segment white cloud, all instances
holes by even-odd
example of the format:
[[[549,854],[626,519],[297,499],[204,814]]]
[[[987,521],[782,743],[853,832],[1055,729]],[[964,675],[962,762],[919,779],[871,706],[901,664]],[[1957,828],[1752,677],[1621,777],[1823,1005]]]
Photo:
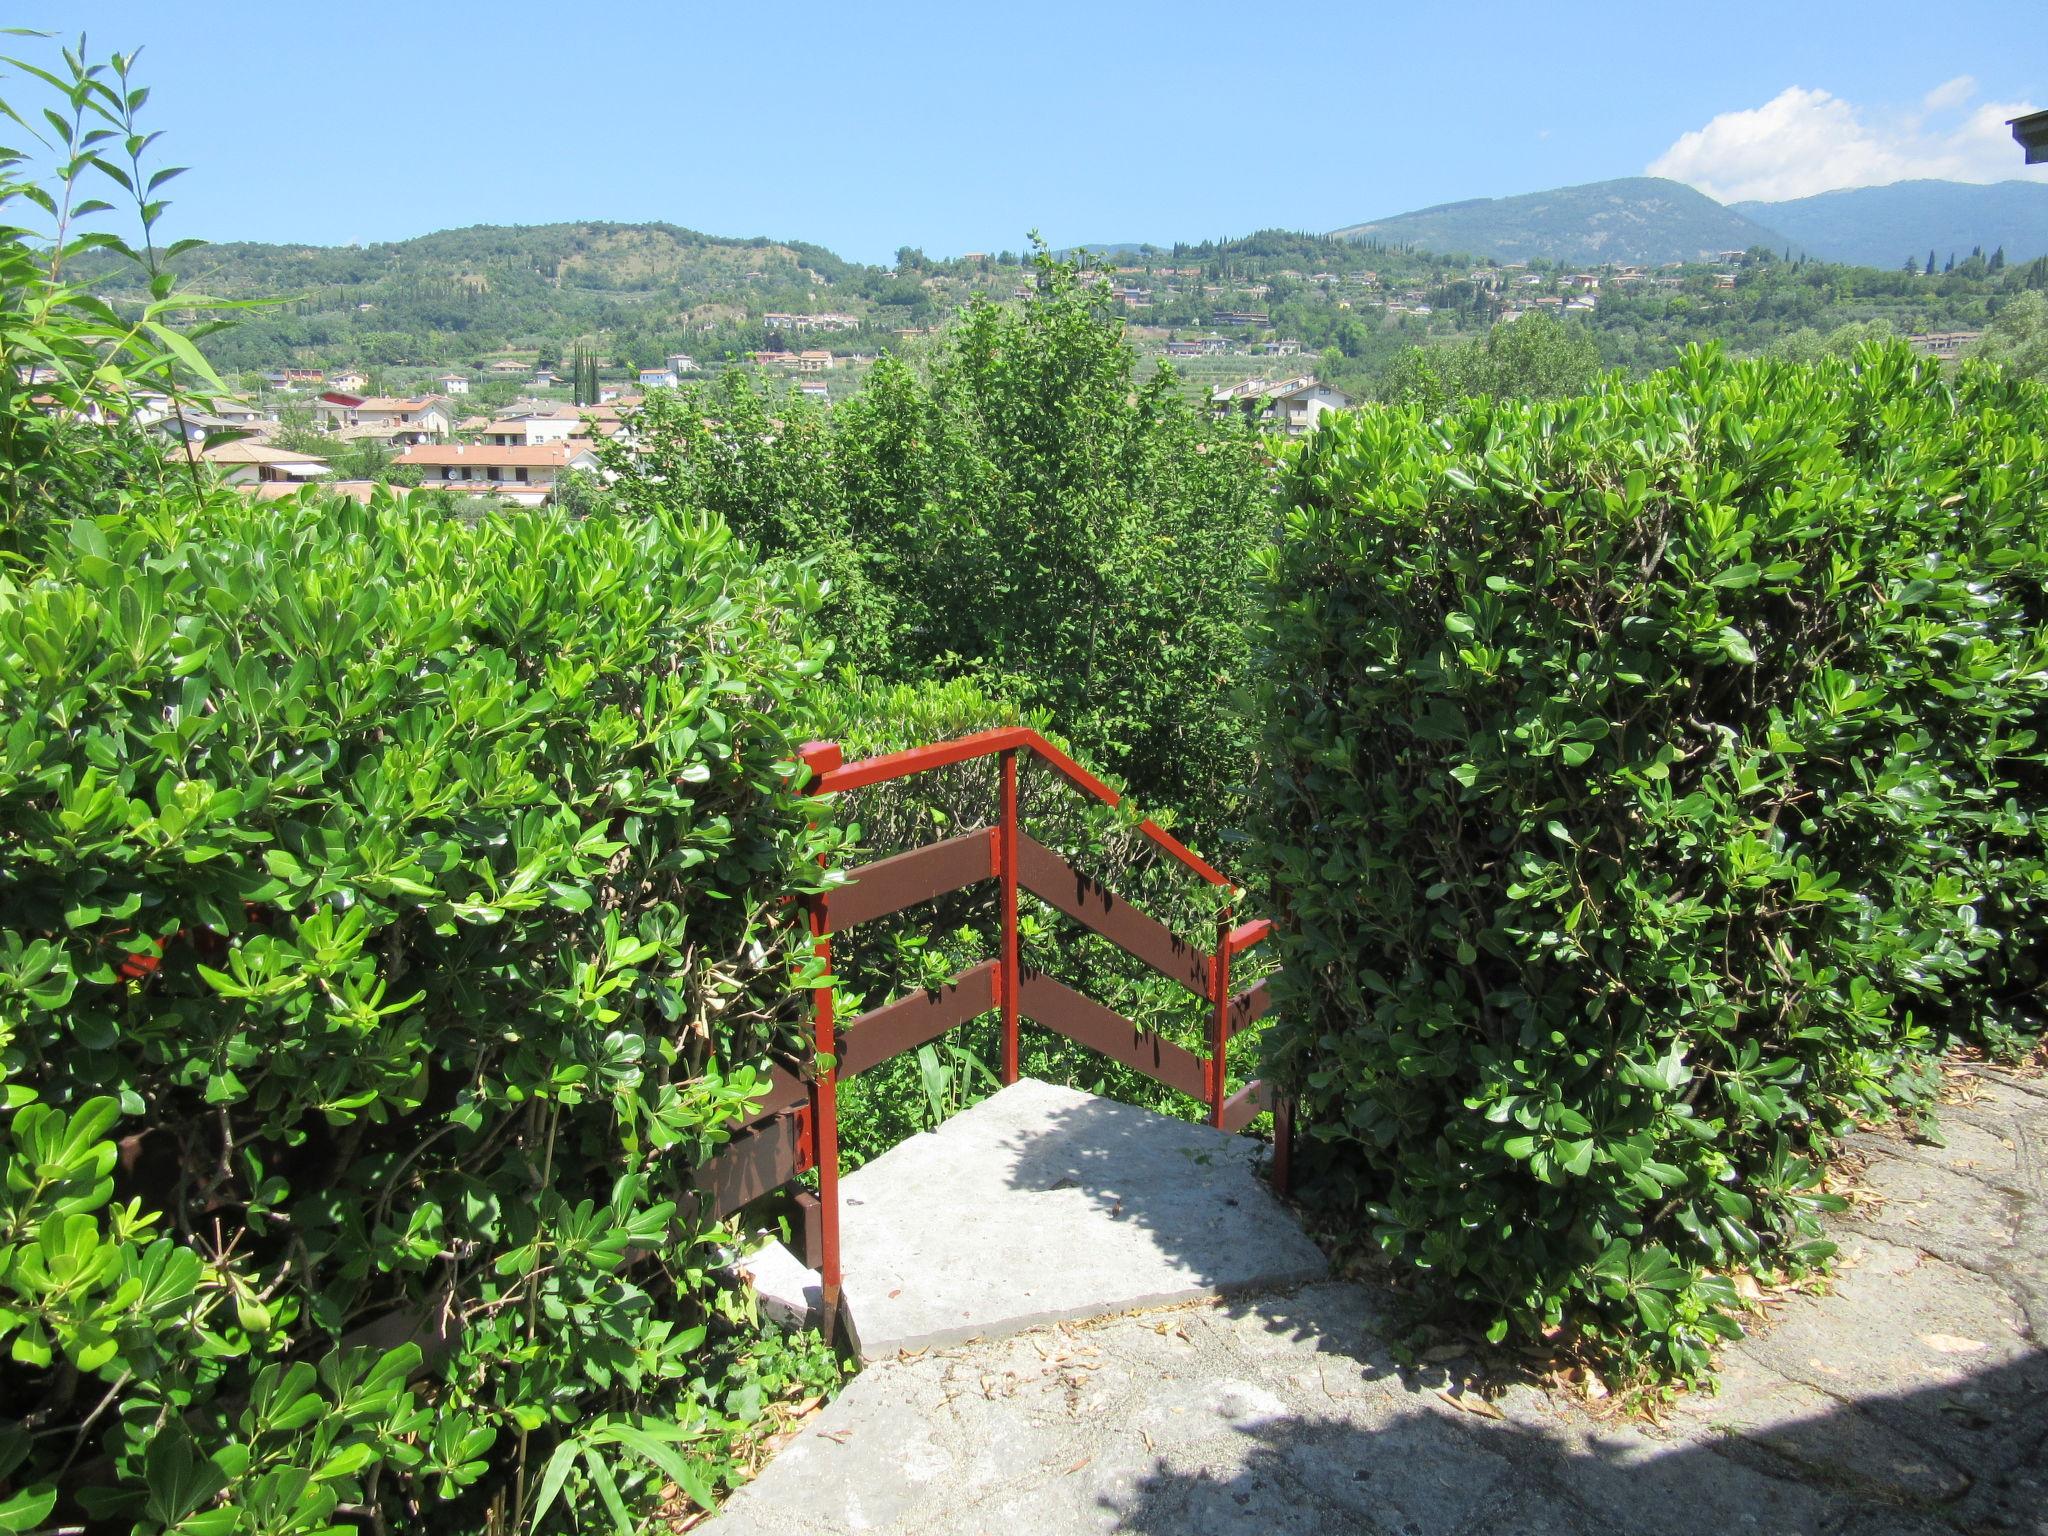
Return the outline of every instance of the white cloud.
[[[1960,76],[1933,87],[1922,100],[1919,111],[1884,119],[1824,90],[1791,86],[1762,106],[1718,114],[1700,129],[1684,134],[1647,167],[1647,174],[1683,181],[1724,202],[1796,198],[1831,189],[1927,178],[1982,182],[2024,177],[2048,180],[2048,167],[2026,167],[2006,120],[2037,109],[2027,102],[1986,102],[1970,107],[1977,86],[1970,76]]]
[[[1974,77],[1967,75],[1960,75],[1943,83],[1927,93],[1922,102],[1923,110],[1930,112],[1946,111],[1961,107],[1975,94],[1976,84]]]

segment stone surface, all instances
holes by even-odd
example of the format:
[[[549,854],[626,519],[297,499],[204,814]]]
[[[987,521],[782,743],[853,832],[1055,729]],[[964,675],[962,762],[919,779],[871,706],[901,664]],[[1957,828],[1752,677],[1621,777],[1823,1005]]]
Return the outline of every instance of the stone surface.
[[[713,1535],[1039,1536],[1043,1533],[1350,1533],[1391,1536],[2048,1536],[2048,1354],[2028,1318],[2048,1212],[2034,1157],[2048,1141],[2048,1094],[2039,1083],[1992,1081],[1957,1113],[1973,1130],[1936,1149],[1887,1133],[1857,1138],[1869,1161],[1866,1195],[1835,1225],[1845,1264],[1828,1292],[1772,1297],[1751,1336],[1727,1351],[1719,1393],[1682,1397],[1650,1423],[1523,1382],[1495,1394],[1500,1419],[1457,1409],[1439,1391],[1480,1359],[1479,1353],[1403,1373],[1387,1353],[1388,1301],[1365,1286],[1333,1282],[1052,1327],[869,1366],[706,1528]]]
[[[1025,1079],[958,1115],[934,1131],[913,1137],[841,1180],[841,1247],[847,1319],[862,1355],[870,1360],[905,1350],[1002,1335],[1055,1321],[1093,1317],[1251,1289],[1291,1286],[1324,1276],[1326,1260],[1253,1171],[1258,1143],[1067,1088]]]
[[[735,1262],[732,1271],[752,1290],[762,1319],[789,1331],[819,1328],[822,1317],[822,1281],[818,1272],[807,1267],[779,1241],[772,1241]]]

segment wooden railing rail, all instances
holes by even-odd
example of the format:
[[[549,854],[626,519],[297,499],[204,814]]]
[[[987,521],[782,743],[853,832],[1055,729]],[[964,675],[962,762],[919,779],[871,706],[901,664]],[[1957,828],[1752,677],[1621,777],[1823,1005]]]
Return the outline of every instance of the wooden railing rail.
[[[1000,1079],[1007,1085],[1018,1080],[1021,1024],[1027,1018],[1206,1104],[1210,1124],[1235,1133],[1270,1109],[1275,1125],[1274,1181],[1285,1190],[1290,1164],[1291,1106],[1257,1080],[1227,1093],[1226,1057],[1229,1041],[1268,1012],[1267,981],[1231,993],[1232,960],[1272,935],[1270,918],[1235,923],[1226,907],[1208,949],[1192,944],[1020,829],[1018,807],[1019,754],[1033,756],[1074,789],[1113,808],[1121,796],[1032,729],[1016,726],[847,764],[836,743],[810,743],[801,752],[813,795],[842,793],[988,757],[999,759],[998,822],[860,866],[805,902],[814,954],[821,967],[812,995],[814,1061],[803,1066],[778,1065],[747,1124],[697,1173],[697,1188],[709,1214],[722,1217],[814,1168],[820,1177],[816,1198],[800,1194],[805,1261],[820,1270],[828,1319],[836,1315],[839,1290],[837,1084],[993,1009],[1001,1015]],[[1000,952],[937,987],[919,991],[841,1022],[833,1016],[832,936],[989,880],[999,883]],[[1027,891],[1209,1004],[1209,1027],[1204,1055],[1161,1037],[1050,976],[1024,969],[1019,956],[1018,892]],[[1154,847],[1210,885],[1229,888],[1226,876],[1147,819],[1138,830]]]

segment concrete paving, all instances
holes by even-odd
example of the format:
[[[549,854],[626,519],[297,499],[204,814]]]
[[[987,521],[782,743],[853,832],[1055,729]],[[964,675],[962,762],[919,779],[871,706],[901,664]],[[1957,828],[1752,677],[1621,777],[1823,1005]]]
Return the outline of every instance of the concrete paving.
[[[866,1359],[974,1338],[997,1338],[1039,1325],[1315,1280],[1327,1274],[1325,1258],[1254,1172],[1261,1144],[1079,1091],[1024,1079],[841,1179],[843,1295],[850,1330]]]
[[[1384,1348],[1394,1326],[1385,1292],[1335,1281],[925,1351],[867,1368],[704,1528],[720,1536],[960,1536],[1082,1532],[1201,1533],[1374,1533],[1378,1536],[1724,1536],[1946,1536],[2048,1532],[2048,1189],[2048,1082],[1957,1073],[1963,1100],[1943,1110],[1944,1148],[1885,1132],[1853,1137],[1848,1152],[1863,1165],[1856,1204],[1833,1223],[1842,1267],[1826,1294],[1763,1294],[1750,1337],[1728,1350],[1720,1393],[1683,1398],[1651,1422],[1527,1382],[1481,1396],[1466,1389],[1481,1360],[1450,1358],[1404,1373]]]

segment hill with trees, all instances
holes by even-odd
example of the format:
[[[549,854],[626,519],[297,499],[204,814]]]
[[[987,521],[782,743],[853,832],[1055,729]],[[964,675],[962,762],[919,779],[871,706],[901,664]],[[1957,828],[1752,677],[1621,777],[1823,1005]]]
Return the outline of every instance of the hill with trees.
[[[1907,254],[1935,253],[1938,259],[1960,258],[1977,248],[1986,253],[2002,250],[2008,261],[2027,261],[2048,253],[2048,184],[2011,180],[1984,186],[1940,180],[1908,180],[1885,186],[1838,189],[1790,201],[1734,203],[1730,210],[1783,233],[1794,245],[1829,261],[1896,268]]]
[[[1780,251],[1788,244],[1775,229],[1728,208],[1687,185],[1662,178],[1632,176],[1504,198],[1464,200],[1334,230],[1336,236],[1443,251],[1462,251],[1499,260],[1546,260],[1587,264],[1607,262],[1656,263],[1698,260],[1703,254],[1761,246]]]
[[[821,247],[801,242],[716,237],[671,224],[596,222],[534,226],[478,226],[366,246],[328,247],[248,243],[207,246],[186,275],[193,288],[223,297],[272,299],[270,306],[211,345],[215,365],[235,371],[294,361],[416,367],[471,362],[494,353],[518,350],[555,364],[581,339],[597,340],[609,366],[627,368],[657,364],[668,351],[718,352],[771,344],[759,319],[766,312],[851,313],[877,335],[929,324],[973,290],[975,273],[956,284],[925,282],[919,253],[905,250],[896,270],[847,262]],[[112,298],[133,292],[135,279],[110,261],[88,271]],[[992,260],[983,285],[996,284]]]

